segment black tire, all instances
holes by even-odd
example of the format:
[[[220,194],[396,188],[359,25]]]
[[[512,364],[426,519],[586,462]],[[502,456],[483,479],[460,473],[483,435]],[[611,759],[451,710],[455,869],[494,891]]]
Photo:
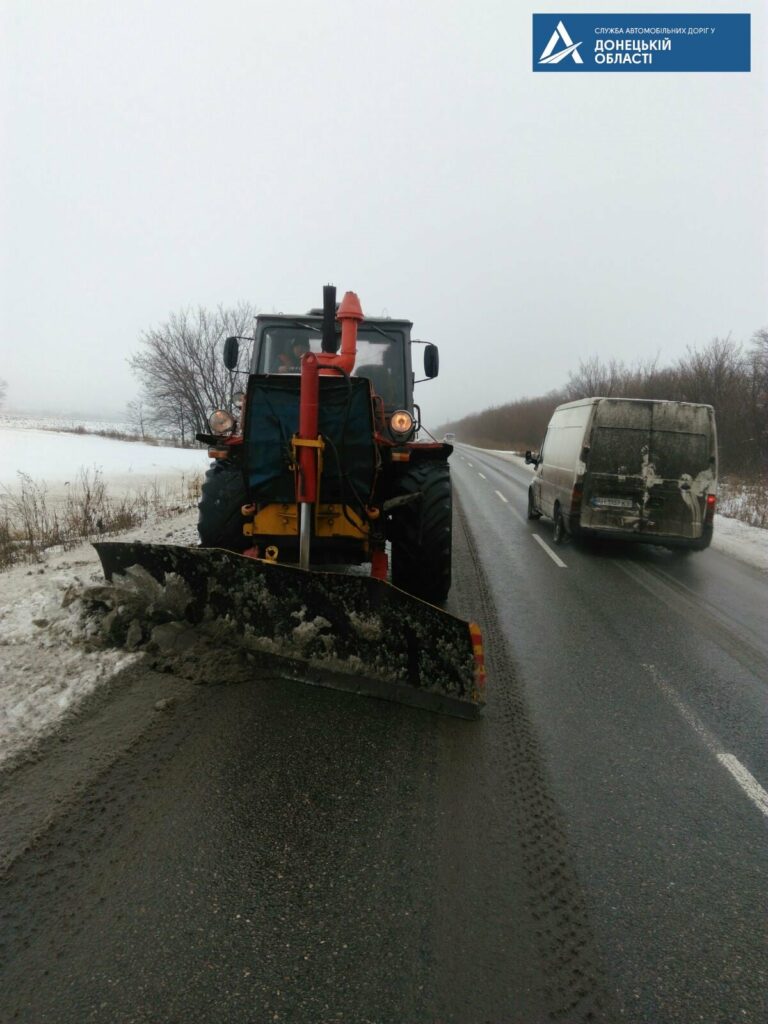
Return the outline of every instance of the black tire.
[[[451,585],[452,528],[452,495],[449,466],[444,462],[415,463],[401,479],[399,492],[403,494],[421,493],[422,499],[403,507],[393,515],[392,541],[392,584],[432,604],[442,603],[447,598]]]
[[[535,506],[532,487],[529,487],[528,492],[528,501],[527,518],[530,520],[535,520],[541,518],[541,513]]]
[[[553,542],[557,545],[561,545],[565,539],[566,531],[564,519],[559,505],[556,505],[554,512],[554,519]]]
[[[242,472],[239,466],[217,461],[207,470],[201,493],[201,499],[199,503],[198,532],[202,547],[218,547],[240,552],[251,546],[251,540],[243,535],[242,529],[244,520],[240,509],[248,500]]]

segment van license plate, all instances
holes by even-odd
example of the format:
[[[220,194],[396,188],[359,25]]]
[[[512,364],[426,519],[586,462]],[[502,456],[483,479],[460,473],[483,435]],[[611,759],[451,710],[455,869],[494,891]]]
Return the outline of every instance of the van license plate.
[[[628,498],[610,497],[597,497],[593,499],[593,504],[597,506],[620,508],[632,508],[634,504],[633,500]]]

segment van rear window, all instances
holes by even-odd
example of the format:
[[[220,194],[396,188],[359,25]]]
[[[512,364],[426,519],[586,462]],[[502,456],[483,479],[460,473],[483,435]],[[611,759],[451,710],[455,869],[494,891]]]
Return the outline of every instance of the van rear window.
[[[641,429],[608,427],[596,427],[591,449],[589,466],[590,470],[597,473],[639,475],[642,467],[642,450],[649,440],[649,431]]]
[[[686,473],[694,477],[709,466],[710,453],[708,436],[701,434],[666,431],[650,431],[642,429],[609,427],[596,427],[590,457],[590,471],[607,474],[638,475],[642,472],[644,446],[649,446],[650,462],[654,465],[656,474],[667,479],[676,479]]]
[[[704,434],[685,433],[666,431],[651,431],[651,460],[655,467],[656,474],[667,479],[673,478],[678,479],[685,473],[694,477],[700,472],[708,468],[710,455],[709,438]]]

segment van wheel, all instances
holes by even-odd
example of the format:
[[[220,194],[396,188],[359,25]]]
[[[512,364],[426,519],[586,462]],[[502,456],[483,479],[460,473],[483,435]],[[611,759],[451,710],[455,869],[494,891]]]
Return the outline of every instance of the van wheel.
[[[533,491],[531,487],[528,488],[528,499],[527,518],[530,520],[535,520],[541,518],[541,513],[535,506],[534,502]]]
[[[564,520],[559,506],[556,506],[554,514],[554,519],[553,542],[557,545],[561,545],[565,538],[565,533],[566,533]]]

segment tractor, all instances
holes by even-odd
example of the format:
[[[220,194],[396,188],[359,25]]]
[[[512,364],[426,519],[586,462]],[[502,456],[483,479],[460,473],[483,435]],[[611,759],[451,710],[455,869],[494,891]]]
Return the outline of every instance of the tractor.
[[[448,461],[453,445],[419,438],[424,429],[413,396],[412,346],[424,344],[424,380],[438,376],[438,349],[412,339],[409,320],[364,317],[357,295],[348,291],[337,308],[334,286],[325,286],[322,307],[303,315],[259,315],[253,339],[226,338],[222,357],[232,379],[232,409],[212,412],[209,433],[197,434],[211,458],[199,505],[199,547],[112,542],[96,544],[108,580],[156,595],[158,586],[183,595],[183,618],[258,655],[278,660],[282,675],[318,685],[369,695],[467,718],[477,717],[484,703],[485,671],[481,630],[440,608],[451,587],[452,494]],[[246,388],[234,394],[242,340],[252,341]]]
[[[448,461],[453,446],[434,440],[421,440],[420,408],[414,402],[413,345],[423,345],[425,380],[438,376],[438,347],[411,339],[411,321],[390,318],[364,319],[357,296],[348,292],[337,309],[333,287],[325,287],[323,309],[313,309],[306,315],[259,315],[256,320],[247,386],[234,400],[239,408],[215,411],[210,418],[211,433],[197,435],[213,461],[203,484],[198,527],[201,544],[304,567],[371,564],[371,575],[382,580],[388,576],[387,541],[391,546],[391,581],[397,587],[434,604],[444,603],[451,585],[451,485]],[[224,344],[224,364],[235,374],[239,356],[239,339],[231,336]]]

